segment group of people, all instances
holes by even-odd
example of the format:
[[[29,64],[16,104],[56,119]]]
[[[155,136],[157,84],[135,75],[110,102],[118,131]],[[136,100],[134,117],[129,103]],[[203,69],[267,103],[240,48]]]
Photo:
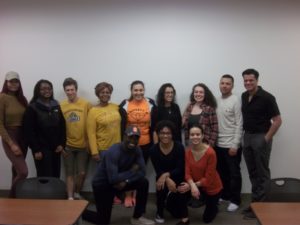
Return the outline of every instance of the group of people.
[[[145,84],[138,80],[131,83],[130,89],[131,95],[118,105],[110,102],[113,86],[105,81],[96,85],[95,90],[99,103],[94,106],[84,99],[77,96],[78,83],[73,78],[65,78],[63,86],[67,99],[59,103],[53,96],[53,86],[49,80],[39,80],[35,86],[32,100],[28,103],[23,93],[19,75],[13,71],[7,72],[0,98],[0,133],[5,153],[12,164],[12,183],[10,196],[14,198],[16,182],[27,177],[28,169],[25,160],[28,145],[32,152],[38,176],[60,177],[61,157],[64,161],[68,196],[70,200],[80,197],[80,191],[84,182],[88,163],[89,155],[98,163],[92,182],[97,211],[91,220],[97,224],[109,224],[113,202],[119,202],[125,192],[123,201],[126,207],[135,207],[131,224],[154,224],[154,221],[143,217],[146,209],[149,183],[145,176],[145,166],[150,158],[156,174],[156,202],[157,208],[155,223],[164,223],[164,209],[168,210],[173,216],[180,219],[177,225],[189,224],[188,206],[201,201],[205,206],[202,222],[209,223],[214,220],[218,212],[219,201],[229,201],[227,211],[237,211],[241,202],[241,193],[242,179],[240,169],[241,156],[243,152],[252,186],[252,201],[263,201],[268,190],[270,179],[269,162],[272,144],[272,138],[282,123],[275,97],[261,88],[258,84],[259,73],[253,69],[247,69],[242,74],[246,91],[242,95],[241,99],[232,93],[234,85],[234,77],[228,74],[222,76],[219,84],[221,95],[217,99],[205,84],[199,83],[194,86],[190,95],[190,101],[182,115],[176,100],[176,91],[171,83],[163,84],[158,91],[156,101],[145,96]],[[243,212],[246,218],[254,218],[251,208],[247,207]]]

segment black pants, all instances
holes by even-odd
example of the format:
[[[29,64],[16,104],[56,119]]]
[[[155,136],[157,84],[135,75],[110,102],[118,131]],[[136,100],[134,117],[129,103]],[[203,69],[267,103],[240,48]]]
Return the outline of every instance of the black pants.
[[[97,212],[97,219],[96,224],[109,224],[111,219],[111,215],[114,196],[120,191],[116,189],[111,186],[93,186],[93,191],[96,204]],[[149,184],[148,180],[145,178],[141,179],[128,185],[121,191],[136,190],[136,204],[133,215],[134,218],[139,218],[145,213],[148,196],[148,192]]]
[[[60,177],[61,161],[61,155],[60,153],[56,153],[54,150],[50,150],[46,149],[48,150],[43,150],[42,155],[43,153],[43,158],[40,160],[34,160],[37,173],[37,176],[40,177],[54,177],[58,178]]]
[[[178,192],[174,193],[169,191],[167,187],[166,187],[162,190],[156,190],[156,197],[157,213],[160,217],[164,218],[164,208],[165,208],[170,212],[173,217],[178,218],[184,218],[188,217],[187,200],[188,198],[186,194],[182,194]]]
[[[222,192],[221,197],[222,198],[238,205],[240,205],[241,201],[241,192],[242,182],[241,171],[240,167],[242,150],[238,149],[237,153],[235,156],[231,156],[228,154],[229,148],[223,148],[216,146],[215,149],[217,156],[217,167],[218,173],[219,173],[223,184],[223,188]]]
[[[219,198],[221,193],[220,192],[214,195],[209,195],[202,191],[200,191],[204,198],[205,204],[205,209],[203,215],[203,221],[204,223],[208,223],[212,222],[215,218],[218,212],[218,204]]]

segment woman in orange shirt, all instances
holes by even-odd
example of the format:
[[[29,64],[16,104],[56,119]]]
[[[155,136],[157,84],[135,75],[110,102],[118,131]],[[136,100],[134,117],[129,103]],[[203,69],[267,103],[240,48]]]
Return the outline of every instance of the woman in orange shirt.
[[[209,223],[213,221],[217,214],[218,210],[218,202],[222,188],[222,183],[218,173],[216,169],[217,160],[216,155],[214,149],[210,146],[203,142],[204,136],[204,130],[200,125],[196,124],[191,126],[189,130],[189,137],[191,145],[187,148],[185,156],[185,178],[186,182],[182,183],[182,184],[178,189],[179,192],[184,193],[190,191],[193,198],[199,199],[200,195],[202,195],[206,206],[204,211],[203,218],[203,223]]]

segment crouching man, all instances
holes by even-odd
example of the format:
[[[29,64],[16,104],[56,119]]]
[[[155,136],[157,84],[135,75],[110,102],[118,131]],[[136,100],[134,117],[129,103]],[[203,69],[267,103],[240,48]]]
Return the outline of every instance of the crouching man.
[[[156,224],[151,220],[147,219],[142,215],[145,213],[148,195],[149,182],[145,177],[145,165],[141,149],[137,146],[140,135],[140,132],[138,128],[134,126],[129,126],[125,131],[123,142],[111,146],[105,153],[98,167],[92,182],[93,191],[95,199],[97,211],[97,224],[109,224],[110,222],[113,202],[114,196],[120,192],[131,190],[136,190],[136,204],[133,215],[131,219],[131,224],[136,225],[149,225]]]

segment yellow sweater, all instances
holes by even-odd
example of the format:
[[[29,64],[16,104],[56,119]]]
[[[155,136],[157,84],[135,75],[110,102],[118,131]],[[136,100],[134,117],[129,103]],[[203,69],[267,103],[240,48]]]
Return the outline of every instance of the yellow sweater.
[[[86,123],[88,112],[91,108],[91,104],[87,101],[81,98],[78,98],[77,102],[72,103],[67,100],[67,99],[61,102],[61,109],[63,113],[64,117],[66,121],[66,127],[67,141],[66,145],[71,147],[78,148],[87,148],[88,144],[87,140],[86,127]]]
[[[93,155],[99,154],[100,151],[106,150],[112,145],[121,141],[121,118],[118,105],[111,103],[110,102],[107,106],[103,107],[96,106],[91,109],[88,114],[87,125],[87,131],[89,142],[91,153]]]

